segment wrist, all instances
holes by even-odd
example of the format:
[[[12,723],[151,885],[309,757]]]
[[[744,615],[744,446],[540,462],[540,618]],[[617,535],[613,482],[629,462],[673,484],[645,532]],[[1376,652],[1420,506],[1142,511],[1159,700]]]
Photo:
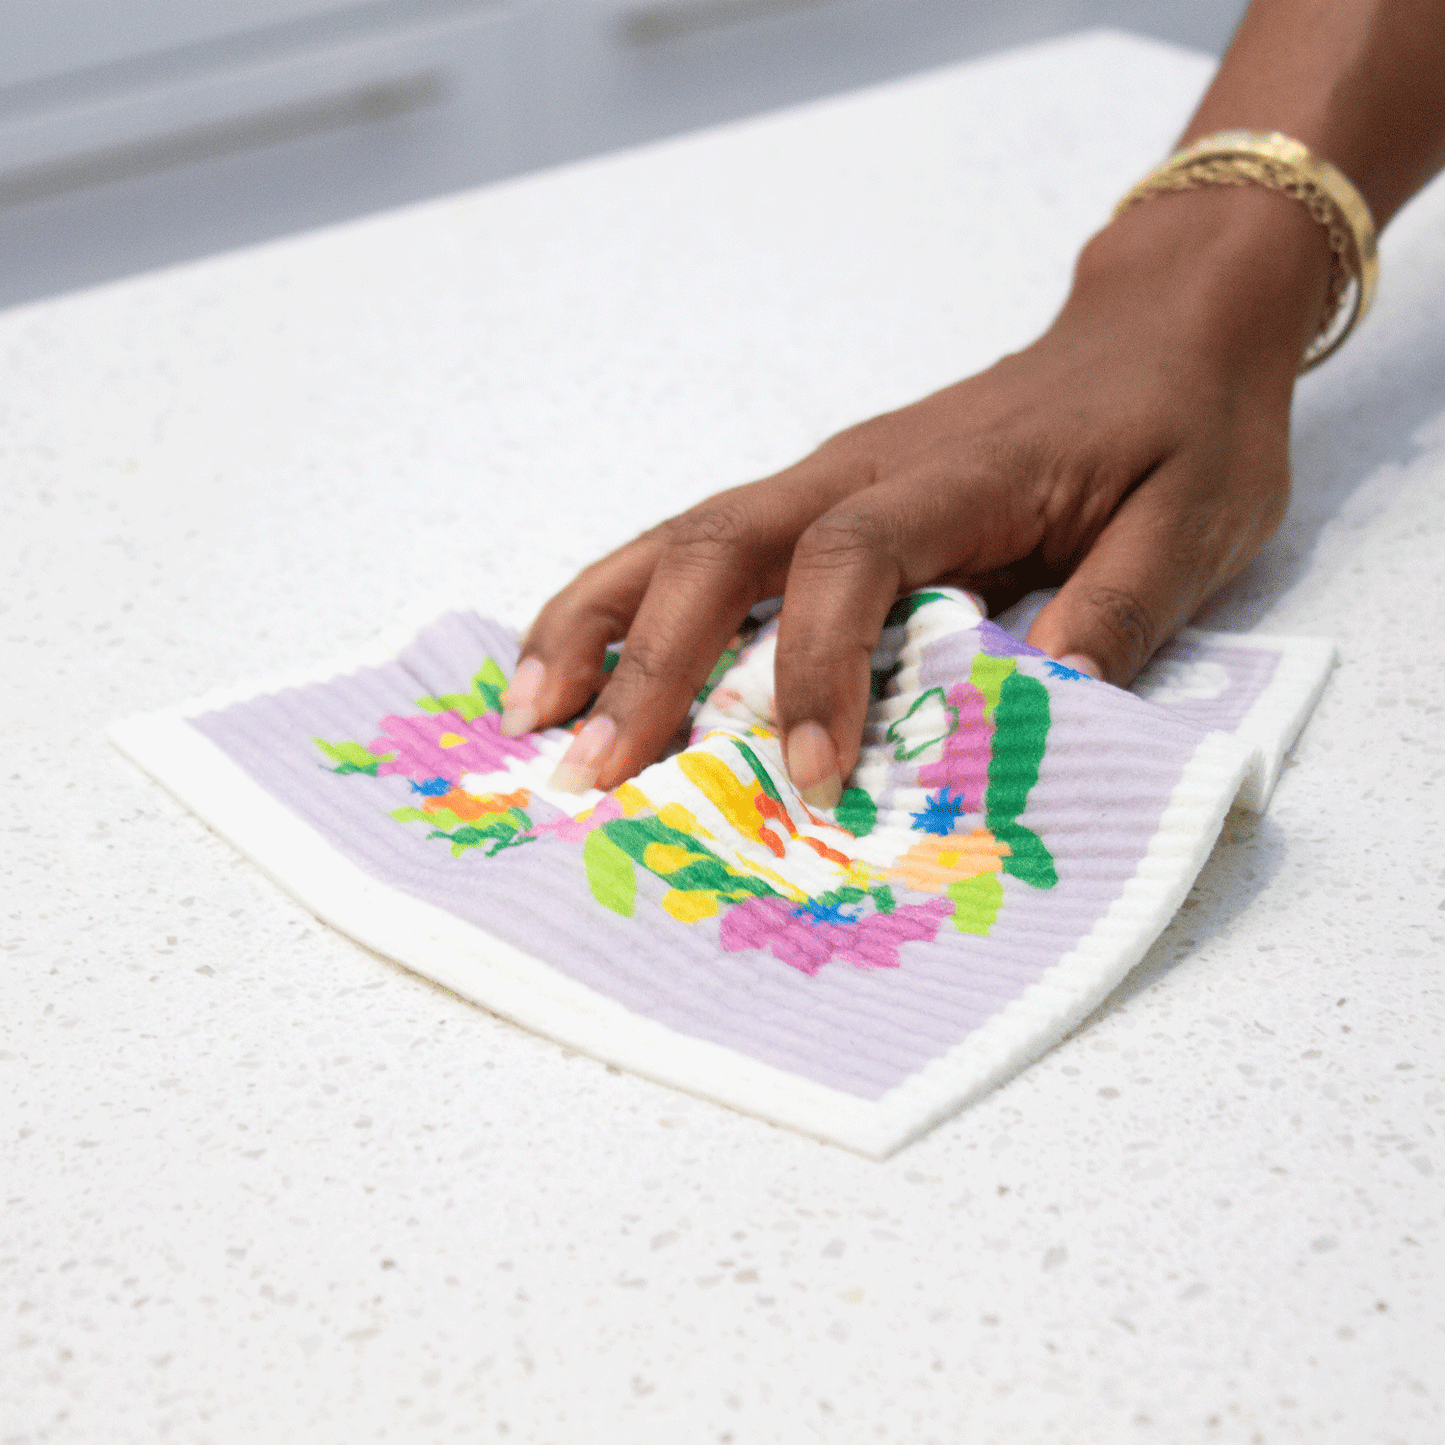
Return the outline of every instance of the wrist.
[[[1227,371],[1271,378],[1291,387],[1301,358],[1323,323],[1331,262],[1327,235],[1299,201],[1255,186],[1219,186],[1157,195],[1128,208],[1090,240],[1082,251],[1065,313],[1103,308],[1117,316],[1122,309],[1168,332],[1173,350],[1184,360],[1197,359]]]

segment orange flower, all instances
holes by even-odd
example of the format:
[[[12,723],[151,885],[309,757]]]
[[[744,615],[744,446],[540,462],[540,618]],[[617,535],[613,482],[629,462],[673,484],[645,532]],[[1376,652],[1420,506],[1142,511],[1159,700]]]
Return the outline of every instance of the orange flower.
[[[502,814],[514,807],[519,808],[525,807],[529,801],[529,791],[524,788],[510,794],[495,794],[478,797],[454,786],[443,796],[426,798],[423,807],[426,812],[449,811],[464,822],[471,822],[491,814]]]
[[[1012,851],[1007,845],[998,841],[987,828],[981,827],[966,835],[927,836],[915,844],[888,872],[889,877],[901,879],[908,888],[918,892],[943,893],[953,881],[1002,871],[1001,860]]]

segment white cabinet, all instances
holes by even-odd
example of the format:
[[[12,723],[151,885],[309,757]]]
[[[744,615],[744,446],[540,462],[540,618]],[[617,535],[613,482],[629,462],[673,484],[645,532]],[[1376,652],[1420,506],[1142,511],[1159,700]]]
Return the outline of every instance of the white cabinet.
[[[0,0],[0,35],[5,39],[0,55],[0,87],[88,68],[337,12],[362,8],[355,0],[249,0],[242,6],[225,0],[69,0]]]
[[[1112,23],[1198,46],[1221,49],[1244,0],[244,0],[0,0],[0,305],[797,102],[1065,31]]]
[[[462,107],[452,126],[470,134],[481,172],[507,168],[513,151],[506,134],[514,108],[508,96],[517,68],[506,26],[526,6],[493,0],[256,0],[242,7],[205,0],[133,0],[125,4],[0,0],[0,32],[7,36],[0,82],[0,206],[63,193],[97,181],[119,179],[420,111]]]
[[[1211,48],[1222,45],[1241,0],[529,0],[213,0],[0,0],[0,204],[74,187],[95,176],[131,173],[436,106],[473,140],[471,168],[458,184],[656,137],[1091,24],[1125,24]]]

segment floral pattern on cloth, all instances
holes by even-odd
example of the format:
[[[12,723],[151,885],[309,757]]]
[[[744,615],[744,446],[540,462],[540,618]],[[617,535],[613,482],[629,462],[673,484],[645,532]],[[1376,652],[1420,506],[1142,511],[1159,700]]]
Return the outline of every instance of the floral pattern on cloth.
[[[1094,685],[1023,647],[989,624],[957,593],[933,590],[903,599],[891,613],[873,664],[873,701],[855,782],[829,813],[809,808],[788,780],[772,715],[773,626],[735,640],[698,698],[690,745],[572,815],[542,796],[551,766],[537,735],[510,740],[499,727],[505,673],[493,658],[486,657],[467,692],[417,699],[417,715],[382,717],[370,742],[313,740],[338,777],[354,788],[368,779],[406,777],[412,800],[389,813],[399,826],[422,826],[457,859],[479,851],[486,859],[530,843],[571,852],[598,907],[630,920],[642,906],[655,906],[683,924],[714,928],[723,952],[761,951],[811,977],[833,960],[861,971],[899,968],[910,942],[932,942],[944,928],[986,937],[1016,891],[1050,890],[1059,882],[1051,850],[1021,819],[1046,754],[1051,720],[1049,690],[1029,669]],[[919,611],[940,606],[952,630],[978,630],[969,676],[945,684],[921,686]],[[660,884],[645,891],[638,884],[644,874]]]

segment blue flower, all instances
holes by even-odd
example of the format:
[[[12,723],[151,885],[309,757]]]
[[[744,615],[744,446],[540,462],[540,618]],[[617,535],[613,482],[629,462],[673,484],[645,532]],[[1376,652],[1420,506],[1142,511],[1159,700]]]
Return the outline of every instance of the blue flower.
[[[852,924],[859,922],[857,914],[843,911],[849,905],[844,902],[832,901],[826,897],[810,898],[805,903],[793,910],[793,917],[806,917],[817,923]]]
[[[951,794],[946,787],[926,798],[926,806],[923,812],[913,814],[913,830],[947,837],[953,830],[955,822],[965,812],[963,793]]]
[[[1049,675],[1054,679],[1077,680],[1084,679],[1087,675],[1053,660],[1046,659],[1045,664],[1049,670]]]
[[[429,797],[437,797],[444,796],[450,790],[451,784],[446,778],[435,777],[421,783],[413,781],[409,784],[414,793]]]

